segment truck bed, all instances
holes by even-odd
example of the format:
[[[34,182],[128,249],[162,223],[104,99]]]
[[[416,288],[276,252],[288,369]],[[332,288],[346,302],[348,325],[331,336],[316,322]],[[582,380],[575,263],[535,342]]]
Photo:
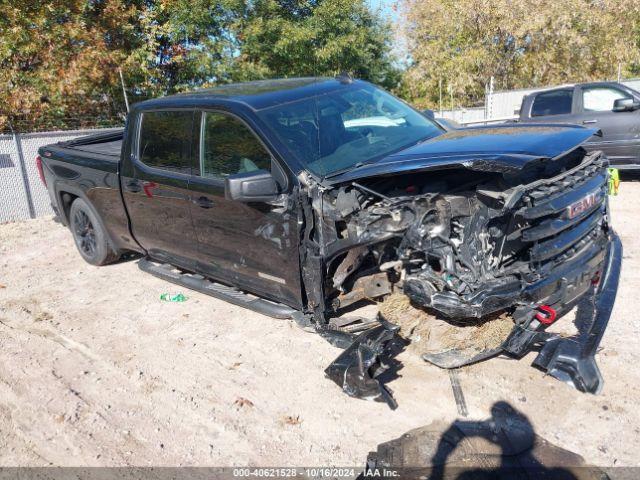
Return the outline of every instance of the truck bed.
[[[122,143],[122,139],[118,139],[120,140],[116,140],[99,143],[95,143],[86,145],[81,145],[69,147],[77,150],[89,153],[95,153],[108,156],[115,157],[116,161],[119,158],[121,150]]]
[[[88,154],[87,156],[99,158],[105,160],[111,160],[115,162],[119,160],[123,141],[124,133],[123,129],[95,135],[86,136],[57,144],[57,146],[61,148],[83,152],[83,155]]]
[[[118,173],[124,133],[123,128],[43,146],[39,150],[42,169],[55,211],[65,224],[69,223],[70,202],[79,196],[94,208],[110,238],[111,243],[115,248],[132,250],[127,214],[121,199]]]

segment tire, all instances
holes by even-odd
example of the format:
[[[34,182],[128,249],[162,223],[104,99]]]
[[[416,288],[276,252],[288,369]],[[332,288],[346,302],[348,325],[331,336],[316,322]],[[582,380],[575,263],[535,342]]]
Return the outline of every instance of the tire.
[[[69,217],[69,224],[77,249],[84,260],[90,264],[98,266],[106,265],[114,262],[120,258],[120,254],[114,250],[110,243],[108,236],[100,220],[97,215],[87,202],[78,197],[71,205]]]

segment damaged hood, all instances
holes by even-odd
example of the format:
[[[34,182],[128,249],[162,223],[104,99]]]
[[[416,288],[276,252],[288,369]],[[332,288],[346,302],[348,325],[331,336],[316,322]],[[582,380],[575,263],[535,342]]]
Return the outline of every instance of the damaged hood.
[[[529,162],[543,158],[556,158],[576,148],[599,131],[575,125],[545,124],[515,124],[466,128],[448,132],[370,163],[361,166],[326,180],[329,185],[373,176],[413,171],[462,166],[468,168],[477,170],[503,172],[520,170]]]

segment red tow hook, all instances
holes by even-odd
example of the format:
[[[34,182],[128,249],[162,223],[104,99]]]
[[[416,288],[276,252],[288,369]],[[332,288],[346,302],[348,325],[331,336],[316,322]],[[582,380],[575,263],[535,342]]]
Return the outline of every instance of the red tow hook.
[[[147,181],[143,182],[143,190],[147,197],[152,198],[153,196],[153,189],[157,187],[157,183],[150,181]]]
[[[541,305],[536,308],[540,311],[536,313],[535,317],[541,324],[546,325],[550,325],[556,320],[557,314],[555,309],[547,305]]]

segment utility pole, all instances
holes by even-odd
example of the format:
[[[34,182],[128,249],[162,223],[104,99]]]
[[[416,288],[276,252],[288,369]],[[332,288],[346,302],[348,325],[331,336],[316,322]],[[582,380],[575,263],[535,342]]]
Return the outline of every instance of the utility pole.
[[[620,83],[621,81],[621,67],[622,63],[620,62],[619,61],[618,65],[617,82]]]
[[[451,84],[449,84],[448,87],[450,95],[450,108],[452,112],[454,109],[454,104],[453,89]]]
[[[443,113],[442,94],[442,77],[440,77],[439,80],[439,104],[440,116],[441,118]]]
[[[119,74],[121,82],[121,85],[125,102],[127,113],[129,113],[129,104],[126,90],[122,72],[121,68],[119,68]]]

